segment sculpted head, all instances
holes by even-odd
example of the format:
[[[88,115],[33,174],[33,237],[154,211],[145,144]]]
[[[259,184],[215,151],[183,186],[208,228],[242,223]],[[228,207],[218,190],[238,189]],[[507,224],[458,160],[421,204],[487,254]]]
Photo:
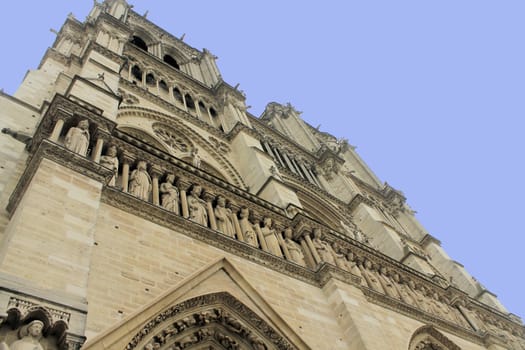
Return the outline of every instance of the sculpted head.
[[[265,217],[263,221],[264,226],[271,227],[272,225],[272,219],[268,217]]]
[[[313,231],[314,238],[320,239],[322,238],[322,234],[320,229],[318,228],[314,228]]]
[[[200,195],[202,191],[202,187],[199,185],[194,185],[193,189],[192,190],[191,194],[195,196],[199,196]]]
[[[171,184],[173,183],[175,179],[175,175],[173,174],[168,174],[166,178],[166,182],[170,183]]]
[[[85,130],[87,130],[89,128],[89,124],[88,120],[84,119],[85,120],[81,120],[78,124],[78,128]]]
[[[146,171],[147,167],[147,163],[144,161],[139,161],[137,165],[137,169]]]
[[[107,149],[107,155],[113,157],[115,157],[117,154],[117,150],[116,146],[113,145],[111,146]]]
[[[286,227],[284,231],[284,234],[285,238],[290,239],[292,239],[293,233],[291,228],[290,227]]]
[[[217,197],[217,205],[221,207],[225,207],[226,201],[226,199],[222,196],[221,195]]]
[[[248,218],[249,216],[249,209],[247,207],[243,207],[242,209],[241,207],[240,216],[242,218]]]
[[[35,320],[28,324],[27,330],[29,335],[33,337],[37,337],[41,336],[44,325],[45,324],[41,321],[39,320]]]

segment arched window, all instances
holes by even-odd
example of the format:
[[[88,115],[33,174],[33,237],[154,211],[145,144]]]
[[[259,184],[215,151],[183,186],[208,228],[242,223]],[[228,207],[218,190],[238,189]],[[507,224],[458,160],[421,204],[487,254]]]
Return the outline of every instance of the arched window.
[[[183,100],[182,95],[180,91],[176,86],[174,89],[173,87],[173,95],[176,101],[182,104],[183,104]]]
[[[210,115],[214,118],[216,118],[218,115],[216,111],[212,106],[209,110]]]
[[[176,60],[171,56],[170,55],[166,55],[163,57],[163,61],[175,68],[178,69],[180,69],[180,67]]]
[[[131,72],[132,75],[137,81],[142,82],[142,74],[143,74],[140,68],[136,65],[132,67]]]
[[[147,52],[148,51],[148,47],[146,43],[143,39],[138,36],[133,36],[131,43],[138,47],[139,48]]]
[[[148,73],[146,76],[146,84],[149,86],[154,86],[156,85],[156,81],[154,75],[152,73]]]
[[[160,91],[168,92],[169,90],[168,86],[164,80],[161,80],[159,83],[159,88],[162,90]]]
[[[195,110],[195,104],[192,98],[189,94],[187,94],[184,96],[185,98],[187,108],[191,110]]]
[[[199,110],[201,114],[202,117],[206,117],[207,119],[207,110],[203,102],[201,101],[199,101],[198,106],[199,106]]]

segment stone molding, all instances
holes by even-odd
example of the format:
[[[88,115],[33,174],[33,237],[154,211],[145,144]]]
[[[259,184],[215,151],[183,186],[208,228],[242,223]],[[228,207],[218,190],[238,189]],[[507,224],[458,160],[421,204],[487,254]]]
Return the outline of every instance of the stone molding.
[[[146,349],[154,349],[154,344],[164,345],[169,342],[184,348],[207,341],[212,333],[221,334],[226,333],[228,338],[226,344],[231,345],[243,342],[245,346],[255,344],[268,344],[267,349],[275,349],[290,350],[298,348],[250,309],[230,294],[226,292],[219,292],[195,297],[170,307],[146,322],[123,350]],[[168,338],[177,338],[178,333],[182,333],[175,342]],[[201,332],[205,326],[209,332]]]

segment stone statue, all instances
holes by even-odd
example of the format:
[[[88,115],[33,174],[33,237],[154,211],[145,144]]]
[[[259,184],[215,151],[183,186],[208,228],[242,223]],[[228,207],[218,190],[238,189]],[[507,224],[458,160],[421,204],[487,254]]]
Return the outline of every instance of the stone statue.
[[[107,151],[106,155],[101,156],[100,160],[100,164],[105,167],[108,168],[113,171],[113,175],[108,184],[110,186],[115,186],[118,173],[119,162],[117,156],[117,148],[113,145],[111,145],[107,150]]]
[[[193,148],[192,151],[191,155],[192,157],[192,164],[194,167],[199,168],[201,167],[201,159],[199,154],[198,153],[198,148]]]
[[[89,128],[89,124],[87,120],[81,120],[76,127],[71,127],[66,134],[64,142],[64,146],[68,149],[74,152],[83,156],[86,156],[87,154],[90,138]]]
[[[208,215],[206,209],[206,202],[200,198],[202,191],[202,187],[199,185],[194,185],[190,194],[187,198],[189,213],[189,219],[194,222],[204,226],[208,226]]]
[[[249,209],[245,207],[241,208],[239,216],[240,216],[239,223],[245,242],[255,247],[259,247],[257,236],[253,224],[249,220]]]
[[[27,326],[23,326],[20,332],[21,339],[15,341],[9,346],[4,342],[0,342],[0,350],[44,350],[40,343],[40,339],[42,336],[42,332],[44,325],[42,321],[38,320],[31,321]]]
[[[169,173],[166,178],[166,182],[162,183],[159,188],[161,195],[161,206],[167,210],[175,213],[178,215],[180,214],[179,203],[179,192],[178,188],[174,185],[175,175]]]
[[[293,233],[291,228],[287,227],[284,231],[284,242],[290,255],[291,260],[296,263],[302,266],[306,266],[303,252],[301,246],[296,242],[292,240]]]
[[[217,230],[222,233],[230,237],[235,238],[235,231],[234,226],[232,220],[232,212],[230,208],[226,208],[226,199],[222,196],[217,196],[217,204],[214,210],[215,217],[217,221]]]
[[[361,271],[362,275],[366,281],[369,288],[370,288],[378,292],[384,293],[383,287],[382,286],[378,279],[376,271],[373,269],[373,265],[371,261],[367,259],[361,267]]]
[[[129,193],[143,200],[148,201],[151,188],[151,178],[147,171],[147,165],[145,161],[139,161],[135,170],[133,170],[130,176],[129,187]]]
[[[333,265],[337,265],[335,263],[332,249],[330,245],[322,239],[322,235],[320,229],[316,228],[314,230],[314,237],[312,240],[313,245],[322,261],[329,263]]]
[[[400,299],[400,296],[395,284],[393,282],[387,274],[387,269],[383,266],[379,269],[378,274],[378,278],[383,288],[383,289],[387,295],[393,298]]]
[[[349,268],[347,259],[345,254],[343,248],[338,245],[338,244],[334,242],[332,246],[332,250],[336,266],[346,271],[349,271]]]
[[[398,273],[394,273],[392,277],[393,281],[396,283],[399,294],[402,301],[408,304],[413,306],[418,307],[418,305],[416,301],[416,297],[411,289],[402,281],[400,276]]]
[[[269,251],[273,254],[277,256],[281,257],[283,256],[279,242],[278,238],[277,238],[275,229],[273,229],[272,224],[272,219],[266,216],[263,220],[263,227],[261,227],[261,231],[263,236],[265,240]]]
[[[428,302],[428,300],[426,294],[426,289],[423,285],[419,290],[416,285],[414,281],[410,280],[409,280],[408,284],[409,286],[416,298],[416,301],[420,308],[424,311],[432,314],[432,310]]]

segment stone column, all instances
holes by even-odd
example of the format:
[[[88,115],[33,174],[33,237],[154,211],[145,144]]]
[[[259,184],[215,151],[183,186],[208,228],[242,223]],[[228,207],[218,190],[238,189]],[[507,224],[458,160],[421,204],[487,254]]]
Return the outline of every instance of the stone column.
[[[309,233],[305,233],[304,236],[305,240],[314,260],[316,264],[318,264],[322,262],[322,260],[318,254],[318,253],[314,246]]]
[[[177,183],[177,186],[179,189],[181,206],[182,210],[182,216],[185,218],[189,218],[189,211],[187,199],[187,192],[186,192],[190,186],[190,183],[187,182],[179,179]]]
[[[273,146],[270,146],[273,151],[275,154],[277,158],[277,159],[281,166],[286,167],[286,166],[280,154],[280,152],[277,148],[273,148]]]
[[[293,173],[297,174],[297,173],[293,165],[290,160],[290,159],[286,153],[283,153],[283,158],[285,159],[286,163],[289,168]]]
[[[50,140],[54,142],[57,142],[59,138],[63,128],[64,124],[64,120],[61,118],[56,120],[53,130],[50,136]]]
[[[162,174],[162,170],[158,167],[156,166],[152,166],[150,170],[150,172],[152,179],[152,203],[157,206],[160,205],[159,192],[159,178]]]
[[[207,207],[208,216],[210,224],[210,228],[214,230],[217,230],[217,224],[215,216],[213,207],[212,202],[215,197],[215,195],[211,193],[206,191],[203,195],[203,199],[206,201]]]
[[[237,213],[239,212],[240,208],[240,207],[232,202],[229,202],[228,205],[232,212],[232,218],[234,225],[235,230],[237,235],[237,239],[241,241],[244,241],[244,237],[239,223]]]
[[[92,160],[97,163],[99,164],[102,151],[104,144],[104,139],[98,135],[94,151],[92,153]]]
[[[121,161],[123,165],[122,168],[122,191],[127,193],[128,192],[129,180],[129,174],[130,164],[134,161],[130,154],[123,151],[122,155],[122,159]]]

